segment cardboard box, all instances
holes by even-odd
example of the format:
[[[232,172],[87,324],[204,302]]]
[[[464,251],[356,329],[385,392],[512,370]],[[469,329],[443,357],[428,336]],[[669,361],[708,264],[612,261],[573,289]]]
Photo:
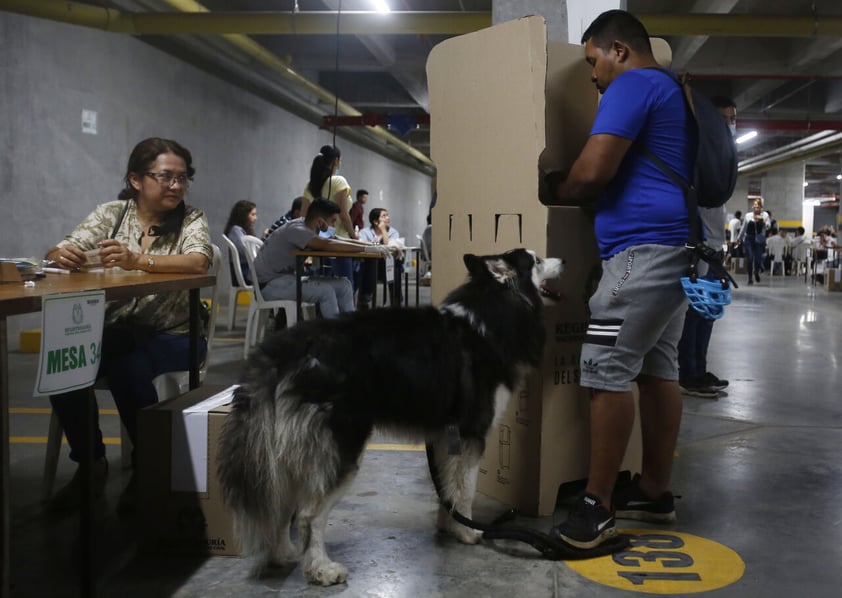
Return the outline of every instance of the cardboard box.
[[[566,296],[562,302],[546,306],[547,335],[543,368],[531,376],[517,400],[512,400],[502,423],[491,432],[478,481],[478,490],[532,515],[547,515],[553,512],[559,484],[586,478],[589,434],[588,391],[578,386],[580,350],[589,319],[587,302],[599,279],[600,262],[591,219],[583,209],[544,206],[539,200],[541,172],[568,171],[588,137],[599,101],[581,46],[547,41],[544,19],[536,16],[520,19],[445,41],[433,48],[427,64],[431,119],[431,153],[437,167],[437,203],[432,212],[436,265],[432,288],[433,303],[439,303],[448,292],[463,282],[466,275],[461,255],[499,253],[517,247],[528,247],[545,256],[564,258],[567,264],[559,285],[553,285]],[[638,472],[641,453],[639,432],[634,432],[623,467]]]
[[[220,488],[216,475],[218,443],[223,422],[230,409],[231,389],[208,385],[141,410],[139,417],[138,471],[142,513],[143,549],[148,551],[208,555],[239,555],[240,547],[233,534],[232,516],[223,503]]]

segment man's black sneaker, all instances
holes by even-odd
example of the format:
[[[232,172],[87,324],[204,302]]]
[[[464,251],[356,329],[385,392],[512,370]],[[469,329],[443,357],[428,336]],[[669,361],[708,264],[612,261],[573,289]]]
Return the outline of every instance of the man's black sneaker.
[[[702,378],[696,378],[679,382],[681,392],[686,395],[701,398],[707,398],[716,399],[719,395],[718,391],[704,382]]]
[[[639,487],[640,475],[636,474],[630,483],[616,488],[612,499],[615,509],[615,517],[623,519],[630,519],[654,523],[667,523],[675,521],[674,496],[669,492],[664,492],[657,500],[645,496]]]
[[[586,493],[569,513],[567,520],[550,530],[550,535],[580,549],[591,549],[616,535],[615,517],[599,502],[596,496]]]
[[[755,279],[758,284],[761,280],[759,272],[756,271],[755,274]]]
[[[728,380],[720,379],[711,372],[706,372],[701,378],[702,382],[706,383],[708,387],[712,388],[716,390],[723,390],[730,385]]]

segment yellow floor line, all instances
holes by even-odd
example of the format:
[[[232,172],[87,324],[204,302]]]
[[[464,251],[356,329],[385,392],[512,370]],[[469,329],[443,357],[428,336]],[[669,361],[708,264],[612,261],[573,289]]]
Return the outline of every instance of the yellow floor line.
[[[51,408],[44,408],[14,407],[9,409],[9,414],[45,414],[49,415],[52,411]],[[98,413],[108,415],[117,415],[118,413],[117,409],[100,409]]]

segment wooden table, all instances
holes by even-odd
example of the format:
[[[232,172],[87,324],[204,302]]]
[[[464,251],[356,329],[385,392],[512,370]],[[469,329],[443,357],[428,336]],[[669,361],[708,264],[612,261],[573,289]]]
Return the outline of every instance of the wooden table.
[[[0,468],[0,567],[0,598],[7,598],[10,594],[10,483],[9,406],[7,316],[41,312],[43,296],[47,295],[95,290],[105,290],[106,301],[125,299],[172,291],[189,290],[190,306],[190,389],[199,386],[198,342],[200,326],[199,289],[215,285],[215,276],[203,274],[153,274],[132,271],[108,270],[94,273],[47,274],[46,278],[36,280],[34,288],[25,288],[22,282],[0,283]],[[85,537],[90,524],[82,521],[82,563],[80,595],[93,596],[93,576],[90,539]]]

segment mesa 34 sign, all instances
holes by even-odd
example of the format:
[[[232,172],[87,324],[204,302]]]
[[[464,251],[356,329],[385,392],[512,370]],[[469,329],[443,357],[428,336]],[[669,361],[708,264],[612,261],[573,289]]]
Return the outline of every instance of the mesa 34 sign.
[[[37,396],[56,394],[90,386],[95,382],[99,366],[105,307],[105,290],[45,296],[42,303],[42,324],[41,347],[37,380],[33,394]]]

